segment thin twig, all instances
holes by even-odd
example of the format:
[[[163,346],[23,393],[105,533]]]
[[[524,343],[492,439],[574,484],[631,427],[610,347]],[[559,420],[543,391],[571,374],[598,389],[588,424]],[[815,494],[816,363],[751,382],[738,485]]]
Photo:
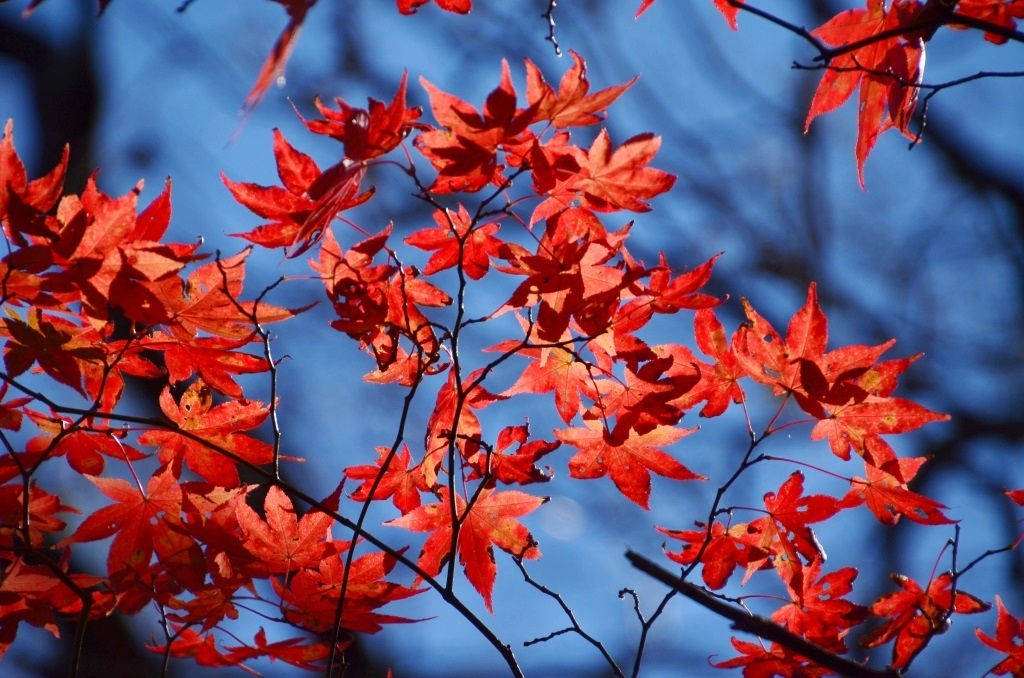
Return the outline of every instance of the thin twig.
[[[546,20],[548,27],[548,34],[545,39],[552,43],[556,56],[562,57],[561,49],[555,34],[556,24],[554,18],[554,11],[557,5],[556,0],[549,0],[546,11],[541,16]]]
[[[572,626],[568,628],[553,632],[546,636],[528,641],[523,644],[527,646],[547,641],[553,638],[566,633],[575,633],[596,648],[605,659],[615,676],[625,678],[623,673],[602,643],[583,630],[571,609],[560,595],[536,581],[530,576],[523,563],[521,558],[512,558],[522,573],[527,583],[542,593],[554,599],[562,609]]]
[[[255,331],[262,341],[264,353],[264,357],[267,361],[270,378],[269,395],[269,417],[272,426],[273,446],[273,457],[272,464],[275,477],[280,479],[280,456],[282,435],[277,414],[277,397],[278,381],[277,368],[271,352],[270,335],[263,327],[258,318],[258,309],[263,300],[271,291],[284,282],[285,278],[281,277],[262,291],[253,303],[251,311],[246,310],[239,301],[229,293],[229,282],[223,264],[219,248],[215,254],[215,259],[222,276],[224,293],[240,313],[244,315],[253,325]]]

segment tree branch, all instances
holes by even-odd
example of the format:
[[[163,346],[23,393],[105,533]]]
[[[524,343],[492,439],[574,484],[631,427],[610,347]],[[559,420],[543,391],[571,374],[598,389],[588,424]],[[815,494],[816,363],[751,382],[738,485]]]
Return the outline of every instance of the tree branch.
[[[882,31],[859,40],[835,47],[829,47],[805,28],[785,20],[771,13],[740,0],[726,0],[730,5],[746,12],[753,14],[802,38],[819,53],[813,60],[826,63],[837,57],[892,38],[907,36],[913,33],[932,31],[947,25],[962,26],[984,31],[1017,42],[1024,43],[1024,32],[965,15],[957,12],[917,21]]]
[[[731,621],[733,629],[752,634],[779,643],[824,668],[830,669],[850,678],[899,678],[902,674],[895,669],[877,670],[836,655],[780,626],[767,618],[750,614],[713,596],[700,587],[685,581],[635,552],[627,551],[626,557],[633,566],[709,610]]]

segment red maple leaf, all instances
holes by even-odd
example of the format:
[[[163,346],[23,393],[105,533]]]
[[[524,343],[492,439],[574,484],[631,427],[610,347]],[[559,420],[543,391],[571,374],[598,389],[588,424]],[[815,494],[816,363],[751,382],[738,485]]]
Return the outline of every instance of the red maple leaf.
[[[673,314],[684,308],[693,310],[710,308],[721,303],[719,299],[699,291],[710,279],[713,266],[720,255],[715,256],[694,269],[681,273],[674,278],[663,252],[659,256],[659,265],[651,269],[648,284],[643,287],[637,298],[625,304],[621,312],[621,316],[631,316],[629,322],[636,323],[638,327],[646,323],[653,313]]]
[[[308,11],[318,0],[272,0],[284,6],[289,17],[289,21],[278,38],[263,65],[252,88],[246,97],[243,107],[247,117],[259,104],[272,84],[282,78],[289,57],[296,43]]]
[[[730,639],[734,648],[742,654],[738,657],[712,664],[716,668],[743,668],[744,678],[774,678],[779,675],[796,678],[812,678],[818,676],[833,675],[832,671],[819,667],[781,644],[773,643],[766,649],[763,644],[738,640],[734,637]]]
[[[150,477],[144,494],[137,486],[121,479],[86,476],[105,495],[117,503],[101,508],[87,517],[64,543],[82,543],[114,536],[107,558],[108,572],[112,575],[127,569],[137,572],[145,571],[150,565],[155,543],[162,539],[162,533],[168,531],[182,531],[181,518],[182,491],[174,475],[166,471]]]
[[[645,433],[658,426],[674,426],[682,416],[682,410],[673,404],[675,400],[690,390],[698,381],[698,374],[691,370],[669,371],[674,365],[672,357],[657,357],[639,366],[627,365],[624,379],[614,378],[601,378],[593,381],[593,388],[589,389],[587,395],[596,401],[584,416],[595,418],[617,417],[616,428],[624,429],[631,428],[640,433]]]
[[[512,265],[501,270],[527,276],[495,315],[510,309],[530,307],[539,304],[536,314],[536,336],[543,341],[556,341],[563,337],[568,327],[573,307],[582,303],[585,287],[580,271],[580,263],[586,253],[587,244],[567,243],[553,252],[539,246],[536,255],[527,251],[507,250],[506,255]]]
[[[466,14],[470,12],[472,7],[472,0],[435,0],[438,7],[443,10],[450,12],[462,14]],[[403,14],[409,15],[418,11],[419,7],[428,3],[431,0],[396,0],[399,11]]]
[[[826,417],[817,422],[811,432],[811,440],[827,439],[834,454],[843,459],[849,459],[851,447],[864,457],[869,464],[877,466],[882,465],[872,454],[878,455],[881,450],[890,448],[879,436],[908,432],[932,422],[949,420],[949,415],[941,414],[906,399],[890,397],[867,396],[862,400],[834,406],[825,404]]]
[[[848,506],[828,495],[817,495],[803,496],[803,474],[797,470],[781,486],[778,493],[772,492],[766,493],[763,498],[767,516],[751,521],[747,527],[747,543],[763,555],[749,558],[744,582],[756,571],[769,565],[774,566],[783,582],[787,582],[800,575],[801,566],[800,556],[809,561],[816,559],[825,560],[825,554],[809,525],[829,518]]]
[[[1005,490],[1004,493],[1013,501],[1019,506],[1024,506],[1024,489],[1019,489],[1017,490]]]
[[[311,158],[293,148],[276,128],[274,134],[274,150],[278,171],[283,187],[231,181],[222,173],[222,180],[238,202],[256,214],[271,221],[245,233],[233,234],[267,248],[290,247],[289,258],[298,256],[318,243],[331,222],[339,213],[364,203],[372,197],[373,189],[359,193],[366,169],[365,164],[346,158],[322,172]]]
[[[735,355],[747,374],[757,381],[772,387],[776,395],[791,393],[798,396],[798,403],[813,414],[821,409],[810,402],[807,388],[802,382],[801,361],[817,362],[824,354],[828,339],[827,319],[817,303],[816,287],[813,283],[809,286],[807,299],[803,307],[793,315],[784,341],[772,325],[757,312],[747,300],[743,300],[744,309],[749,323],[741,327],[734,339]]]
[[[142,215],[136,216],[138,196],[143,186],[142,182],[124,196],[113,198],[97,190],[94,176],[89,179],[81,197],[66,195],[58,209],[60,227],[51,249],[55,264],[62,270],[49,281],[48,289],[82,298],[82,309],[88,317],[103,321],[107,320],[110,305],[121,307],[129,318],[146,323],[164,320],[158,309],[151,309],[153,295],[145,293],[151,283],[172,277],[189,262],[203,257],[194,254],[199,245],[165,245],[141,238],[162,236],[169,219],[169,187]]]
[[[954,7],[955,12],[962,15],[979,19],[1010,29],[1016,29],[1016,19],[1024,19],[1024,3],[1019,0],[959,0]],[[985,39],[995,44],[1004,44],[1009,40],[1007,36],[986,31]],[[948,24],[952,28],[966,28],[957,24],[955,20]]]
[[[211,388],[231,398],[242,398],[242,389],[233,379],[231,375],[249,374],[267,371],[269,367],[266,357],[235,351],[250,342],[246,339],[236,340],[220,337],[175,337],[159,332],[134,341],[134,349],[144,349],[162,352],[170,383],[181,383],[196,374]]]
[[[791,631],[835,653],[843,654],[847,651],[844,639],[850,628],[863,622],[869,612],[867,608],[844,599],[852,590],[853,581],[857,578],[857,569],[846,567],[821,576],[821,560],[815,557],[809,564],[801,566],[786,583],[791,602],[775,611],[770,618]]]
[[[104,456],[121,461],[136,461],[148,457],[120,439],[124,437],[124,430],[111,430],[89,423],[90,429],[73,429],[69,431],[64,428],[65,423],[56,424],[51,421],[42,422],[37,420],[36,424],[45,431],[44,435],[35,437],[26,444],[26,452],[43,454],[47,456],[57,456],[66,455],[69,465],[77,472],[89,475],[101,475],[105,466]]]
[[[698,523],[695,530],[671,530],[660,527],[656,528],[665,535],[686,542],[678,553],[666,551],[666,555],[671,559],[683,565],[689,565],[696,560],[705,542],[708,542],[699,561],[702,563],[702,579],[709,588],[717,590],[725,586],[737,566],[747,568],[752,560],[763,564],[758,569],[770,567],[768,560],[768,552],[752,545],[747,524],[732,525],[727,527],[716,521],[712,526],[710,534],[703,524]]]
[[[530,441],[529,424],[505,427],[499,434],[493,449],[481,449],[466,461],[475,468],[467,479],[491,477],[502,483],[523,485],[538,482],[546,482],[552,479],[549,466],[546,472],[536,467],[539,459],[558,448],[561,443],[538,440]],[[505,453],[514,444],[519,444],[514,453]]]
[[[137,197],[143,182],[121,198],[112,198],[97,190],[94,176],[89,179],[82,196],[67,195],[62,199],[54,215],[44,214],[21,202],[17,193],[8,191],[6,230],[15,244],[26,245],[22,232],[27,234],[34,244],[7,255],[3,267],[11,278],[5,295],[18,294],[25,301],[46,306],[80,301],[80,312],[98,328],[107,320],[110,307],[120,307],[130,319],[149,324],[166,320],[166,314],[158,310],[159,302],[145,288],[155,281],[171,277],[188,262],[201,258],[194,253],[198,245],[161,244],[155,241],[166,231],[170,213],[169,185],[141,214],[136,215]],[[41,277],[36,275],[51,267],[57,268]],[[18,174],[9,165],[3,172]],[[9,181],[20,183],[17,177],[8,177]],[[28,193],[36,181],[23,190]]]
[[[0,429],[4,429],[12,431],[18,431],[21,427],[24,414],[21,408],[31,402],[32,398],[25,396],[12,398],[8,400],[3,400],[8,394],[10,383],[6,380],[0,387]]]
[[[714,0],[717,9],[724,15],[730,26],[734,31],[738,29],[737,19],[740,9],[738,5],[742,5],[745,0]],[[647,10],[656,0],[643,0],[641,5],[636,14],[637,18]]]
[[[480,280],[489,270],[489,257],[498,255],[503,242],[495,237],[500,225],[494,222],[476,226],[464,206],[460,204],[457,212],[449,210],[436,210],[432,216],[438,227],[421,229],[406,237],[403,241],[415,247],[429,251],[436,250],[431,256],[423,270],[423,275],[429,275],[461,264],[463,272],[472,280]]]
[[[235,505],[235,515],[244,536],[243,547],[258,560],[260,573],[277,574],[291,573],[301,568],[316,567],[327,554],[329,545],[326,538],[334,521],[330,515],[318,510],[312,510],[298,519],[292,503],[286,493],[277,486],[271,486],[264,501],[265,521],[246,503],[244,495],[239,495]],[[330,508],[337,510],[340,487],[323,503]]]
[[[26,564],[23,558],[17,557],[8,561],[0,582],[0,655],[4,654],[15,639],[19,624],[24,621],[38,628],[47,630],[56,637],[61,636],[58,624],[58,603],[69,590],[57,575],[46,566]]]
[[[508,350],[516,348],[518,354],[532,359],[514,384],[502,393],[505,397],[524,393],[545,393],[554,392],[556,410],[567,425],[579,413],[581,405],[581,394],[589,392],[592,388],[592,366],[582,361],[571,348],[571,336],[565,331],[560,342],[569,348],[557,345],[540,348],[521,348],[522,342],[514,340],[504,341],[488,350]]]
[[[261,627],[254,637],[253,645],[230,646],[225,648],[229,653],[230,659],[240,665],[242,661],[263,657],[281,661],[299,668],[311,671],[323,671],[322,663],[330,654],[329,644],[318,640],[310,640],[306,637],[295,637],[268,643],[265,630]],[[351,644],[351,640],[347,639],[339,642],[337,649],[340,653]],[[244,671],[247,667],[240,666]]]
[[[10,228],[9,232],[15,244],[20,245],[27,244],[19,229],[15,228],[8,207],[13,203],[30,208],[33,213],[40,214],[47,212],[56,204],[62,192],[69,154],[69,148],[65,146],[61,162],[45,176],[29,181],[26,170],[14,146],[13,119],[8,119],[5,124],[3,136],[0,140],[0,223],[6,223]]]
[[[531,157],[535,193],[546,198],[534,211],[530,219],[532,224],[574,204],[598,212],[612,212],[622,210],[645,212],[650,210],[649,200],[671,189],[676,180],[676,176],[648,166],[660,148],[661,138],[648,133],[636,135],[614,149],[607,129],[602,129],[587,152],[577,147],[553,144],[535,145]]]
[[[255,336],[254,319],[262,324],[285,320],[309,308],[290,309],[240,300],[245,272],[245,262],[252,249],[247,247],[236,255],[203,265],[191,273],[186,282],[175,276],[152,283],[149,287],[166,313],[164,323],[169,324],[174,335],[194,336],[200,329],[221,337],[235,339],[248,339]]]
[[[51,378],[74,389],[85,396],[83,379],[94,366],[101,365],[106,353],[100,345],[101,335],[83,321],[84,326],[80,326],[63,317],[47,313],[38,308],[31,308],[24,322],[15,316],[0,320],[0,335],[6,339],[4,347],[4,365],[10,377],[17,377],[36,363]]]
[[[169,643],[164,645],[154,645],[146,644],[146,648],[153,653],[173,657],[190,657],[194,659],[197,665],[214,667],[237,666],[251,675],[260,675],[255,671],[243,665],[239,665],[234,657],[223,653],[217,647],[216,638],[212,631],[201,633],[194,628],[174,623],[169,623],[171,634]]]
[[[597,338],[610,328],[621,299],[631,284],[644,275],[643,268],[633,267],[624,271],[622,264],[615,264],[611,261],[623,251],[623,242],[628,226],[617,233],[591,232],[588,237],[565,226],[565,222],[576,222],[576,226],[587,220],[579,218],[581,214],[594,216],[586,210],[568,210],[548,218],[546,233],[538,243],[536,253],[517,246],[503,248],[502,258],[509,262],[509,266],[497,266],[502,272],[527,276],[495,315],[514,309],[540,305],[536,313],[536,338],[546,342],[556,342],[564,336],[571,320],[575,320],[579,330]]]
[[[402,586],[385,579],[397,562],[395,556],[381,552],[365,553],[354,560],[345,585],[345,599],[342,611],[341,628],[362,633],[375,633],[381,629],[383,624],[411,622],[415,620],[378,613],[376,609],[390,602],[410,597],[426,590]],[[276,577],[271,580],[275,590],[281,597],[286,618],[292,623],[319,634],[329,633],[334,627],[339,606],[338,602],[345,576],[343,548],[338,548],[339,553],[324,558],[317,567],[299,570],[286,584]]]
[[[1006,655],[1008,655],[989,671],[995,675],[1003,675],[1010,674],[1014,676],[1024,675],[1024,623],[1011,614],[1005,607],[1000,596],[996,594],[995,599],[997,614],[995,637],[991,637],[977,628],[975,632],[980,641],[991,648]]]
[[[964,614],[981,613],[992,607],[971,594],[952,588],[953,578],[949,572],[940,575],[929,583],[927,589],[923,589],[916,581],[904,575],[891,575],[892,579],[900,586],[901,590],[883,595],[870,606],[870,613],[875,617],[889,618],[886,622],[866,636],[860,643],[867,648],[876,647],[895,639],[891,665],[898,669],[906,668],[934,635],[944,632],[948,628],[952,613]]]
[[[326,233],[318,261],[310,264],[321,275],[339,318],[330,325],[359,341],[360,346],[374,354],[379,371],[385,371],[399,359],[399,338],[403,336],[412,341],[419,358],[429,365],[438,361],[439,344],[431,322],[419,306],[436,307],[449,305],[453,299],[438,288],[420,277],[420,272],[410,265],[402,268],[389,264],[373,265],[373,258],[382,251],[390,252],[386,247],[391,230],[390,224],[384,231],[355,245],[343,254],[339,244],[330,231]]]
[[[233,596],[227,587],[212,585],[207,585],[192,591],[195,596],[185,601],[175,597],[170,598],[165,604],[169,610],[167,616],[169,620],[179,623],[201,626],[203,632],[209,631],[225,619],[238,619],[239,612],[233,601]]]
[[[716,7],[724,16],[733,30],[738,30],[738,25],[737,21],[740,8],[737,6],[743,4],[744,0],[714,0]]]
[[[45,0],[31,0],[31,1],[23,12],[22,16],[27,17]],[[101,15],[112,0],[97,0],[98,10],[97,16]]]
[[[408,446],[404,444],[393,456],[389,447],[377,446],[378,458],[377,464],[348,467],[345,471],[346,477],[364,481],[349,497],[356,501],[365,501],[370,498],[380,500],[391,498],[395,506],[404,514],[420,506],[421,502],[420,492],[429,490],[422,469],[419,465],[409,468],[411,457]],[[371,496],[370,492],[376,482],[376,486]],[[388,461],[386,470],[383,466]]]
[[[170,430],[149,430],[139,436],[139,444],[159,447],[159,461],[169,465],[175,477],[180,477],[183,464],[187,462],[192,471],[213,484],[223,487],[237,487],[240,482],[236,462],[224,453],[230,453],[236,458],[255,465],[270,463],[273,459],[273,447],[241,432],[258,427],[269,415],[269,409],[257,401],[233,400],[214,406],[211,389],[200,379],[196,379],[182,395],[177,404],[168,386],[162,391],[159,400],[162,411],[179,429],[199,438],[203,443]]]
[[[20,483],[0,486],[0,546],[13,551],[15,547],[14,535],[17,534],[19,540],[24,540],[25,518],[28,517],[28,543],[37,548],[45,547],[44,534],[62,531],[66,526],[64,521],[55,516],[59,513],[81,513],[76,508],[62,504],[58,495],[51,494],[40,488],[32,481],[27,489]],[[28,507],[26,512],[24,504],[27,495]]]
[[[389,312],[385,281],[397,271],[397,267],[389,264],[372,264],[375,256],[385,250],[391,230],[390,224],[385,230],[354,245],[343,253],[340,245],[330,230],[326,231],[318,260],[310,262],[311,267],[319,273],[339,318],[330,325],[359,342],[359,346],[372,352],[381,370],[386,369],[397,357],[398,329],[387,325],[386,320]]]
[[[673,444],[696,429],[684,429],[672,426],[658,426],[643,434],[618,425],[610,433],[601,421],[585,420],[586,427],[555,430],[555,437],[580,450],[569,462],[570,477],[588,479],[609,476],[624,496],[648,510],[651,487],[651,472],[676,480],[705,480],[706,478],[694,473],[669,455],[658,448]]]
[[[464,459],[472,458],[479,450],[482,439],[482,427],[474,410],[479,410],[495,402],[506,399],[505,395],[493,395],[476,382],[483,372],[479,369],[466,377],[458,385],[456,372],[452,370],[445,385],[439,389],[434,409],[428,422],[425,442],[426,454],[422,463],[423,472],[428,487],[435,487],[439,470],[452,444]]]
[[[493,547],[497,546],[517,558],[534,559],[540,557],[540,551],[528,529],[515,519],[531,512],[548,500],[544,497],[537,497],[518,491],[494,492],[492,486],[479,491],[476,500],[468,511],[466,503],[460,495],[455,495],[455,514],[459,523],[458,553],[468,579],[481,595],[488,610],[492,612],[492,593],[496,570]],[[452,514],[448,489],[442,486],[438,492],[439,502],[422,506],[399,518],[385,523],[414,531],[431,533],[424,545],[417,564],[429,575],[435,576],[452,556]]]
[[[876,41],[832,59],[815,93],[805,123],[805,133],[816,116],[833,111],[847,101],[859,85],[858,134],[855,151],[860,185],[864,187],[863,166],[879,135],[891,127],[896,127],[914,139],[907,126],[917,102],[917,85],[923,76],[924,54],[923,41],[912,43],[896,37]],[[867,9],[850,9],[839,14],[811,33],[829,45],[839,46],[862,40],[899,26],[904,14],[895,6],[887,8],[884,0],[867,0]],[[888,120],[884,116],[888,107]]]
[[[223,488],[204,481],[189,481],[181,483],[183,495],[182,508],[186,516],[189,532],[205,545],[206,570],[212,578],[212,584],[223,591],[222,595],[231,598],[236,590],[244,586],[250,586],[253,578],[249,568],[255,557],[245,549],[235,509],[239,497],[243,497],[252,489],[245,485],[235,488]],[[198,594],[202,594],[204,587],[191,589]],[[211,605],[218,606],[215,595]]]
[[[639,18],[650,6],[654,4],[655,0],[643,0],[635,15],[635,18]]]
[[[155,376],[155,371],[146,370],[145,363],[130,352],[117,352],[105,341],[114,329],[111,323],[102,324],[98,331],[88,319],[69,313],[59,315],[43,311],[37,307],[28,308],[27,322],[20,321],[15,313],[10,312],[11,317],[0,321],[0,336],[7,340],[4,346],[4,363],[10,377],[21,374],[37,363],[41,370],[57,381],[72,387],[81,394],[96,402],[102,412],[111,412],[122,395],[124,385],[122,372],[142,376]]]
[[[698,309],[694,318],[695,337],[697,345],[703,353],[716,361],[712,365],[696,359],[685,347],[671,345],[668,349],[673,357],[676,365],[688,364],[696,366],[699,372],[699,382],[675,402],[681,409],[686,410],[699,402],[706,401],[699,414],[703,417],[715,417],[725,412],[730,403],[744,403],[745,395],[738,383],[739,379],[746,375],[735,353],[734,344],[727,341],[724,329],[712,309]]]
[[[403,73],[398,89],[391,103],[386,105],[372,98],[368,99],[368,109],[354,107],[339,98],[334,99],[339,109],[334,110],[322,104],[318,97],[314,103],[324,119],[306,120],[299,115],[308,130],[316,134],[328,136],[344,144],[346,158],[359,162],[367,161],[379,157],[396,148],[413,129],[426,129],[426,125],[415,122],[422,114],[420,107],[406,107],[407,73]]]
[[[824,560],[824,555],[809,525],[827,520],[844,508],[838,500],[828,495],[803,495],[803,472],[796,471],[781,485],[778,493],[768,492],[763,499],[769,517],[753,521],[748,529],[752,533],[761,531],[759,526],[763,520],[766,524],[769,519],[775,524],[769,533],[777,533],[783,545],[792,545],[799,554],[810,560],[817,558]]]
[[[947,507],[932,499],[909,490],[907,484],[925,460],[924,458],[891,460],[880,469],[868,463],[865,467],[867,479],[855,478],[851,479],[851,488],[842,501],[844,508],[865,503],[879,521],[886,524],[893,525],[903,516],[912,521],[928,525],[949,524],[956,522],[946,517],[941,511]]]
[[[596,124],[604,118],[597,113],[605,110],[637,81],[637,76],[623,84],[606,88],[593,94],[589,94],[590,84],[586,74],[586,62],[577,52],[569,50],[574,63],[562,76],[557,94],[545,80],[542,73],[530,60],[526,59],[527,102],[533,113],[533,122],[549,121],[555,129],[564,129],[571,126],[586,126]]]
[[[512,84],[508,63],[503,61],[501,83],[487,97],[482,113],[463,100],[441,90],[421,77],[421,83],[428,92],[434,117],[442,127],[421,133],[415,140],[414,144],[439,173],[430,188],[432,192],[445,193],[478,191],[488,184],[501,185],[503,166],[497,162],[497,151],[506,144],[517,146],[523,142],[518,137],[532,121],[532,111],[516,109],[516,93]]]
[[[307,195],[307,190],[322,174],[314,159],[292,147],[279,130],[274,128],[274,152],[278,174],[283,186],[263,186],[251,183],[233,182],[222,174],[222,179],[236,200],[256,214],[271,221],[246,233],[232,234],[268,248],[288,247],[296,243],[304,222],[315,207],[315,202]]]

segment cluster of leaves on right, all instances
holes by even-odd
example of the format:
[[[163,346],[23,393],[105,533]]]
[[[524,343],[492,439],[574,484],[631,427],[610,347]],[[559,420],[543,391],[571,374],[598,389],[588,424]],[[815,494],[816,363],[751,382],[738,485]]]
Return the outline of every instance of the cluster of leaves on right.
[[[855,152],[859,182],[864,187],[864,165],[879,136],[890,129],[897,129],[915,143],[922,137],[910,128],[918,105],[920,85],[924,82],[925,46],[941,28],[963,30],[969,27],[965,21],[984,29],[985,40],[997,45],[1005,44],[1016,29],[1018,19],[1024,18],[1024,0],[874,0],[866,0],[866,7],[844,10],[811,32],[824,46],[841,50],[826,60],[825,71],[812,100],[805,124],[806,132],[816,116],[836,110],[858,92],[858,133]],[[738,28],[738,16],[746,0],[713,0],[734,31]],[[644,0],[636,13],[639,18],[656,0]]]

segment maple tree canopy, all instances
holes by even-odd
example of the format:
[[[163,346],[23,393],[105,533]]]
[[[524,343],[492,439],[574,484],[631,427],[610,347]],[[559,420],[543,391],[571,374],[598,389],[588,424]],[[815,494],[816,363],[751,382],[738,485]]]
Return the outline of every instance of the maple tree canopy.
[[[642,261],[629,250],[635,216],[652,210],[677,179],[657,165],[662,139],[653,133],[613,134],[604,124],[606,112],[636,80],[592,91],[583,56],[573,51],[555,88],[533,61],[495,64],[496,84],[479,107],[420,77],[429,111],[410,105],[407,73],[387,100],[314,104],[319,117],[301,120],[307,133],[336,141],[334,163],[324,169],[276,128],[270,141],[280,183],[264,185],[222,176],[248,224],[232,235],[248,243],[235,254],[211,256],[199,243],[170,243],[171,181],[148,205],[140,205],[141,182],[120,196],[103,192],[94,173],[77,195],[64,189],[69,153],[46,175],[29,179],[8,119],[0,143],[0,221],[8,247],[0,263],[2,285],[0,427],[0,659],[26,623],[59,635],[59,622],[157,610],[162,631],[146,647],[166,658],[190,658],[202,666],[243,666],[263,657],[329,674],[355,635],[417,621],[381,608],[424,593],[440,596],[492,644],[514,675],[521,674],[512,650],[473,609],[496,612],[495,584],[516,565],[528,583],[568,612],[572,631],[601,651],[616,675],[626,675],[552,590],[532,579],[525,564],[543,556],[535,521],[552,494],[570,482],[611,491],[609,501],[639,512],[702,483],[719,487],[707,515],[664,527],[666,561],[683,567],[676,588],[741,625],[754,618],[735,603],[768,596],[777,606],[757,620],[766,643],[732,638],[737,655],[711,663],[750,676],[810,676],[867,668],[843,658],[851,632],[865,624],[864,648],[891,644],[890,669],[905,670],[956,615],[985,613],[992,605],[962,588],[964,576],[995,548],[958,570],[956,540],[949,572],[892,576],[896,588],[865,604],[854,602],[857,568],[828,565],[816,528],[855,513],[889,526],[902,522],[942,529],[956,522],[956,512],[911,486],[929,459],[909,455],[895,437],[950,418],[897,394],[900,379],[921,356],[887,357],[896,340],[874,346],[833,344],[815,282],[782,331],[742,298],[743,323],[727,332],[719,298],[706,290],[720,254],[679,267],[673,251]],[[286,482],[281,468],[300,461],[282,453],[276,378],[289,364],[274,354],[273,335],[315,302],[291,308],[269,302],[277,287],[312,277],[327,297],[335,339],[361,360],[365,380],[395,394],[394,426],[372,450],[345,450],[333,493],[319,499]],[[807,34],[831,54],[804,124],[858,96],[856,164],[861,186],[865,162],[879,135],[892,127],[911,137],[927,43],[939,28],[979,20],[997,44],[1024,14],[1021,0],[938,2],[868,0]],[[1024,675],[1024,627],[997,595],[994,636],[978,628],[977,640],[997,653],[991,673]],[[279,0],[289,20],[243,105],[250,112],[282,69],[316,0]],[[387,190],[410,191],[430,209],[422,218],[365,228],[362,208],[377,195],[368,178],[388,174]],[[700,447],[695,421],[728,413],[744,417],[750,446],[722,462]],[[291,273],[259,292],[244,289],[251,256],[279,249]],[[726,496],[739,476],[753,465],[784,470],[753,505]],[[128,382],[142,378],[159,383],[153,416],[139,416],[125,397]],[[806,441],[807,456],[785,460],[764,450],[782,429]],[[105,542],[104,568],[81,573],[71,554],[91,542]],[[243,617],[285,629],[242,638],[233,631]],[[76,508],[55,478],[79,483],[90,499]],[[744,1],[714,0],[734,30]],[[551,402],[551,428],[527,420],[537,402]],[[467,14],[471,0],[435,0],[439,10]],[[768,594],[719,595],[729,585],[761,585]],[[501,340],[481,349],[480,324],[500,329]],[[430,0],[397,0],[400,13],[413,14]],[[673,342],[657,343],[662,320],[673,323]],[[766,425],[754,409],[770,402]],[[492,282],[501,299],[480,292]],[[1024,505],[1024,490],[1007,497]]]

